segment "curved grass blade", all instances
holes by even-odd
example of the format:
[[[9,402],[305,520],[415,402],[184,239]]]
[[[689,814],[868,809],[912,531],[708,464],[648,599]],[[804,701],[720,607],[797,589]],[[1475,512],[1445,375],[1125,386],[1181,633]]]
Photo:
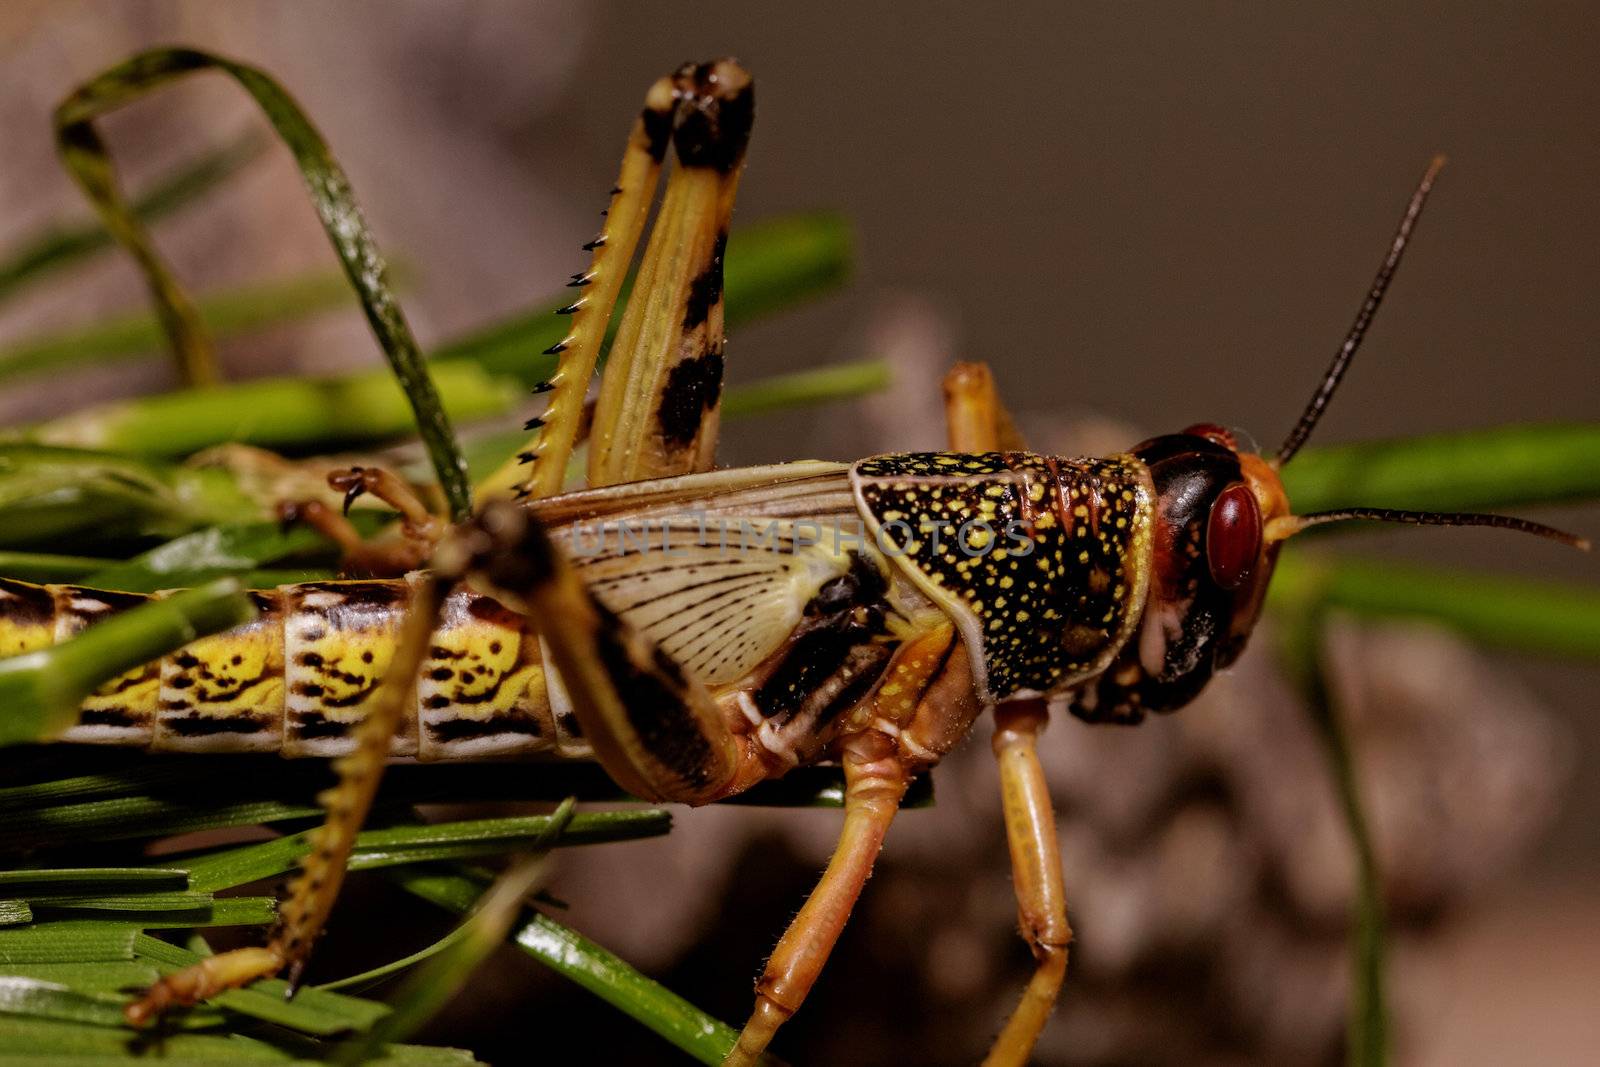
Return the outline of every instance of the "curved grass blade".
[[[255,617],[256,610],[236,579],[223,579],[161,600],[155,600],[96,624],[72,640],[44,649],[0,660],[0,745],[49,738],[71,724],[82,701],[100,684],[123,672],[160,657],[202,636],[240,625]]]
[[[391,1002],[393,1012],[341,1052],[338,1061],[349,1065],[369,1060],[381,1045],[401,1040],[418,1030],[461,990],[476,969],[503,942],[522,909],[524,900],[545,875],[545,854],[552,843],[558,840],[573,816],[575,801],[569,796],[552,814],[546,832],[531,844],[531,852],[497,877],[482,895],[457,930],[460,934],[406,981]]]
[[[364,1037],[342,1050],[336,1061],[345,1064],[365,1063],[382,1044],[402,1039],[416,1032],[462,990],[472,974],[504,940],[520,914],[524,899],[544,875],[545,867],[542,857],[529,857],[499,876],[484,892],[466,919],[456,929],[457,935],[406,981],[393,1000],[393,1013],[378,1022]]]
[[[224,145],[184,163],[133,202],[132,213],[148,224],[171,214],[221,184],[259,157],[268,142],[253,130]],[[74,224],[57,221],[24,241],[22,246],[0,265],[0,304],[25,285],[51,271],[63,268],[113,243],[110,232],[97,223]]]
[[[701,1063],[720,1064],[737,1039],[736,1031],[650,979],[607,950],[531,908],[524,908],[513,936],[516,944],[535,958],[622,1011]],[[485,882],[464,875],[404,867],[389,876],[413,894],[454,912],[466,912],[480,896]],[[767,1055],[762,1062],[776,1065],[777,1059]]]
[[[169,48],[146,51],[110,68],[72,93],[56,108],[57,141],[64,160],[118,241],[132,254],[144,272],[160,316],[188,380],[197,385],[215,380],[214,360],[195,311],[155,251],[144,228],[130,212],[117,186],[110,159],[93,126],[94,119],[176,79],[201,70],[217,70],[232,76],[258,104],[299,165],[314,206],[347,275],[360,298],[369,323],[407,397],[455,519],[464,518],[471,504],[464,463],[441,401],[387,279],[387,268],[356,202],[348,179],[331,155],[324,140],[297,105],[269,76],[254,67],[193,49]]]

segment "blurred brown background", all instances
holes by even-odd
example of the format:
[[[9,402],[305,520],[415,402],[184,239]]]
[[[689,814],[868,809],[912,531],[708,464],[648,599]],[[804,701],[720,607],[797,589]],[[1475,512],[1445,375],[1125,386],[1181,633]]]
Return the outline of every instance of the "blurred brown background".
[[[1600,22],[1588,4],[1296,5],[1191,12],[1176,5],[811,5],[348,2],[8,2],[0,12],[0,248],[80,204],[52,157],[48,110],[75,83],[140,46],[185,42],[225,51],[273,71],[316,119],[349,172],[384,248],[411,268],[410,316],[425,344],[488,322],[549,293],[578,265],[644,87],[682,59],[736,53],[758,76],[759,117],[739,206],[743,219],[817,206],[843,209],[859,234],[858,276],[843,296],[735,335],[730,372],[737,381],[810,364],[887,354],[902,371],[891,398],[730,428],[723,459],[745,462],[937,445],[936,376],[951,357],[988,359],[1037,440],[1064,448],[1092,412],[1137,434],[1203,419],[1246,427],[1269,444],[1287,429],[1347,325],[1412,183],[1433,151],[1452,157],[1411,255],[1319,439],[1325,441],[1596,415],[1600,188]],[[1472,657],[1526,724],[1463,760],[1453,812],[1530,804],[1525,824],[1481,831],[1506,850],[1418,919],[1419,956],[1397,962],[1402,1060],[1422,1063],[1589,1062],[1599,1030],[1591,1006],[1600,971],[1600,790],[1596,671],[1552,662]],[[779,1044],[801,1063],[971,1060],[1020,984],[1022,948],[1002,942],[1009,916],[1000,832],[986,795],[966,820],[958,789],[988,790],[980,742],[941,787],[940,806],[898,827],[860,917],[915,941],[916,915],[971,863],[982,901],[960,903],[992,926],[1005,968],[980,990],[951,976],[986,974],[958,937],[943,949],[854,930],[809,1008]],[[725,1017],[742,1016],[749,975],[804,891],[832,828],[831,815],[686,814],[670,855],[652,845],[609,848],[554,887],[576,903],[573,920]],[[1130,954],[1096,978],[1105,1016],[1062,1015],[1041,1062],[1179,1062],[1200,1044],[1225,1061],[1325,1059],[1343,980],[1317,982],[1270,1026],[1242,1015],[1215,954]],[[332,263],[282,151],[158,232],[184,275],[203,289]],[[107,123],[132,185],[258,121],[232,86],[203,77]],[[461,1010],[437,1040],[490,1042],[483,1054],[512,1063],[516,1026],[532,1042],[557,1020],[607,1029],[607,1011],[511,958],[503,996]],[[1363,534],[1358,548],[1593,583],[1596,563],[1536,543],[1469,532]],[[377,359],[353,313],[229,346],[231,373],[329,369]],[[140,290],[127,263],[108,259],[47,287],[0,318],[0,340],[134,305]],[[101,395],[165,385],[165,368],[152,364],[90,373],[0,395],[0,420],[21,420]],[[1214,699],[1190,728],[1159,723],[1112,742],[1065,723],[1048,740],[1070,752],[1159,748],[1231,710]],[[647,870],[680,889],[681,915],[658,893],[628,898],[632,928],[592,894]],[[1066,833],[1095,822],[1094,768],[1063,768]],[[1196,1028],[1206,1040],[1167,1027],[1186,989],[1205,990]],[[1422,704],[1446,676],[1401,664]],[[625,1032],[612,1054],[624,1060],[666,1054]],[[797,824],[801,836],[761,850],[736,842]],[[1102,828],[1100,837],[1136,859],[1149,842]],[[1558,517],[1593,536],[1600,509]],[[1504,760],[1518,788],[1484,786]],[[1371,651],[1348,669],[1357,679],[1377,676]],[[1432,670],[1467,670],[1430,645]],[[1145,1047],[1106,1035],[1168,1035]],[[1264,984],[1294,984],[1271,964]]]

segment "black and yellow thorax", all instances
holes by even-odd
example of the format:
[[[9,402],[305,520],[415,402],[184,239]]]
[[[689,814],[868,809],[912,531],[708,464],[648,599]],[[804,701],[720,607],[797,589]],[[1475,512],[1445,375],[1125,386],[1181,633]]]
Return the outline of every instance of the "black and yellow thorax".
[[[858,505],[878,548],[958,624],[972,657],[980,696],[987,701],[1057,694],[1103,671],[1138,627],[1148,583],[1154,494],[1146,467],[1131,455],[1072,459],[1015,452],[974,454],[910,453],[875,457],[855,463],[850,471]]]

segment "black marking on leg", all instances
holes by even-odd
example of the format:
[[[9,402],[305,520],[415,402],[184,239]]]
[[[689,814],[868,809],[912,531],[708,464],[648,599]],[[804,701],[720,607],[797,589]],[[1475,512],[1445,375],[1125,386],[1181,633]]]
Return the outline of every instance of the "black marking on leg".
[[[672,116],[671,111],[647,108],[642,111],[640,118],[646,137],[646,150],[654,161],[659,164],[663,160],[667,144],[671,134]],[[613,195],[621,191],[617,188]]]
[[[719,349],[679,362],[670,372],[658,406],[657,419],[663,439],[668,448],[684,448],[693,443],[698,434],[706,413],[716,406],[720,398],[724,368],[723,352]]]
[[[598,601],[593,601],[600,623],[595,633],[596,652],[610,682],[616,690],[631,728],[638,734],[643,749],[671,773],[695,788],[709,784],[714,753],[685,697],[687,683],[678,664],[658,648],[649,668],[637,662],[621,639],[623,625],[618,617]]]
[[[673,132],[673,141],[680,163],[688,167],[710,167],[721,173],[730,173],[742,160],[754,118],[754,92],[748,74],[732,60],[720,60],[711,63],[686,64],[675,73],[674,81],[678,99]]]
[[[711,309],[722,297],[724,282],[724,256],[728,233],[720,232],[717,236],[709,263],[690,283],[683,326],[684,331],[692,330],[706,322]]]

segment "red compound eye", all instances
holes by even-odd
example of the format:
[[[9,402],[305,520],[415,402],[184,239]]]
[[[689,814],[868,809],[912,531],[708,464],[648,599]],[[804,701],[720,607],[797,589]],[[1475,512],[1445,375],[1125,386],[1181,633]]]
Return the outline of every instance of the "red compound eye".
[[[1262,542],[1262,522],[1259,507],[1254,494],[1244,483],[1234,483],[1223,490],[1212,506],[1208,519],[1206,551],[1210,573],[1218,585],[1225,589],[1236,589],[1251,576],[1260,554]]]

